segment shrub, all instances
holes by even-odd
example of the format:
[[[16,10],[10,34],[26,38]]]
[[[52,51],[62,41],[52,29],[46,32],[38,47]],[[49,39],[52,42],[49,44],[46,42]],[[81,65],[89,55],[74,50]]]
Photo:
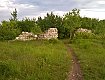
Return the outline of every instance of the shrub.
[[[76,33],[74,38],[79,39],[91,39],[95,38],[95,34],[93,33],[82,32],[78,32]]]
[[[31,29],[31,32],[35,33],[33,34],[38,34],[42,33],[41,29],[38,25],[34,24],[36,25]]]
[[[0,40],[10,40],[15,39],[16,36],[20,34],[20,30],[21,29],[17,28],[16,22],[12,21],[8,22],[7,21],[3,21],[1,26],[0,29]]]

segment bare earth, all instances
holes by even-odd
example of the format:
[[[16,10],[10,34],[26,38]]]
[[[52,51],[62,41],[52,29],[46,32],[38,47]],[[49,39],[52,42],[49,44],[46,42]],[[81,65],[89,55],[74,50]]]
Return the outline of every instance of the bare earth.
[[[81,71],[79,62],[76,55],[71,47],[67,44],[65,44],[67,48],[69,54],[70,53],[72,57],[72,71],[71,69],[68,76],[68,80],[83,80],[83,76]]]

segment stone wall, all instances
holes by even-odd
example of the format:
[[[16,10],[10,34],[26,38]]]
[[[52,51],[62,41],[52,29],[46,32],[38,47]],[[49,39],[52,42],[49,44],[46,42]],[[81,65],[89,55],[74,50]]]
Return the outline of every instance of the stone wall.
[[[24,41],[29,40],[35,40],[37,37],[37,35],[35,35],[32,33],[26,32],[22,32],[17,38],[16,36],[16,40],[20,40]]]
[[[49,28],[45,33],[38,35],[38,39],[49,39],[47,40],[54,38],[52,39],[57,39],[58,37],[58,32],[57,28]]]
[[[22,32],[17,38],[16,36],[16,40],[22,40],[23,41],[30,40],[43,39],[48,39],[48,40],[53,38],[56,39],[58,38],[58,32],[57,28],[49,28],[46,32],[42,34],[36,35],[32,33],[26,32]]]

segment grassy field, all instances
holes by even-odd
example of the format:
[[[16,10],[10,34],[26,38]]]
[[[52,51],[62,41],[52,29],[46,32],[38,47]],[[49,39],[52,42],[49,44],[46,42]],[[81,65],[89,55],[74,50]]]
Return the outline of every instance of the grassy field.
[[[56,43],[52,41],[28,41],[24,42],[18,41],[3,41],[5,42],[0,42],[0,80],[65,80],[67,78],[67,74],[70,67],[70,56],[71,55],[67,54],[67,51],[63,43],[59,41]]]
[[[80,62],[83,74],[84,80],[105,80],[105,39],[104,41],[102,40],[96,40],[82,39],[76,39],[78,40],[74,41],[74,43],[70,45],[73,47],[73,48],[76,54],[77,55]]]

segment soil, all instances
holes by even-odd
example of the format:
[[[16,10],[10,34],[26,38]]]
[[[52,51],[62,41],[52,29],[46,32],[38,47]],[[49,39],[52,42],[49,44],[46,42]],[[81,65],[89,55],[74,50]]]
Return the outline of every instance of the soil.
[[[71,68],[68,76],[68,80],[83,80],[83,77],[80,66],[78,59],[75,53],[71,47],[67,44],[65,44],[67,48],[68,52],[68,54],[69,52],[72,57],[72,70]]]

